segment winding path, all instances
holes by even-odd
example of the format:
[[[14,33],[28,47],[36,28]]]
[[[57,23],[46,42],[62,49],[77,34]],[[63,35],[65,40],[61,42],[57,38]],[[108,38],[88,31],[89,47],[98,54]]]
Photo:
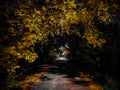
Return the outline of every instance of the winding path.
[[[78,77],[70,77],[66,74],[52,73],[48,73],[43,79],[43,80],[36,84],[31,90],[90,90],[88,86],[88,83],[83,80],[82,78]]]

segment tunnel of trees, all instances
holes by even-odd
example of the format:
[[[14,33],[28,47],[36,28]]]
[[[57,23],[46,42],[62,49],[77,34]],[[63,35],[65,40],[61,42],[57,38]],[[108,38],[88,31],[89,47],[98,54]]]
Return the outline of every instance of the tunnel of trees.
[[[45,63],[52,64],[56,54],[56,52],[61,45],[65,45],[66,41],[68,43],[73,60],[72,62],[77,62],[77,65],[81,65],[83,69],[89,72],[100,72],[104,75],[108,75],[115,78],[118,83],[120,82],[118,78],[119,74],[120,58],[120,22],[119,24],[120,17],[119,4],[119,0],[0,0],[0,7],[1,10],[0,15],[0,83],[0,87],[4,87],[7,84],[12,82],[17,77],[18,81],[22,75],[30,74],[36,72],[38,69],[38,65]],[[80,68],[75,68],[78,72]]]

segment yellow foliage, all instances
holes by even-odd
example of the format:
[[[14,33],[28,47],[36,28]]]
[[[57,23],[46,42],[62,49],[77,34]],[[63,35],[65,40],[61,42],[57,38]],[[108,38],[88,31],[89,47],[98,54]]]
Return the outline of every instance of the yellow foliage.
[[[42,10],[45,11],[47,10],[45,6],[42,6]]]
[[[37,9],[34,3],[33,4],[34,0],[26,0],[22,1],[20,0],[16,1],[18,4],[18,9],[17,7],[15,8],[11,6],[8,2],[6,2],[5,9],[5,13],[0,13],[3,15],[8,19],[6,19],[8,26],[9,27],[5,27],[5,29],[0,28],[3,33],[7,32],[9,34],[5,34],[0,41],[8,41],[8,44],[1,46],[3,44],[0,44],[0,47],[2,47],[2,53],[4,54],[0,54],[2,57],[0,64],[4,62],[5,63],[7,62],[9,66],[16,61],[16,63],[15,67],[16,67],[18,59],[23,58],[30,62],[32,62],[38,57],[33,48],[37,40],[40,40],[42,44],[43,43],[47,43],[48,39],[48,37],[50,34],[53,38],[55,34],[59,35],[58,34],[62,35],[64,33],[71,34],[75,33],[79,36],[81,36],[80,33],[79,28],[72,29],[71,26],[76,25],[82,24],[84,27],[85,32],[83,36],[87,41],[88,43],[93,45],[93,47],[102,47],[102,45],[107,42],[106,41],[105,39],[100,37],[103,34],[96,28],[94,20],[98,17],[98,20],[103,22],[110,21],[111,21],[111,15],[113,15],[109,13],[109,9],[110,10],[118,8],[118,5],[115,4],[113,0],[110,0],[110,3],[107,2],[103,0],[88,0],[85,2],[81,2],[77,4],[76,5],[75,0],[65,0],[61,1],[57,0],[46,0],[45,4],[42,6],[38,8]],[[4,65],[7,69],[11,68]],[[11,54],[13,58],[10,57]],[[5,57],[4,53],[5,54],[7,55]],[[12,68],[14,68],[15,70],[14,65]],[[13,15],[12,17],[10,16]]]
[[[85,37],[89,44],[92,44],[94,48],[98,47],[102,47],[103,44],[106,43],[106,40],[102,38],[99,37],[101,34],[98,30],[92,27],[93,28],[89,27],[88,26],[87,30],[86,30],[84,35],[83,37],[84,39]]]
[[[31,76],[26,77],[25,80],[21,81],[18,83],[19,87],[23,88],[21,89],[24,90],[31,89],[34,85],[40,81],[40,77],[41,78],[47,73],[45,72],[40,72],[42,73],[37,73]]]
[[[91,77],[90,79],[86,74],[87,73],[81,72],[80,73],[80,77],[86,82],[88,82],[88,87],[89,85],[90,90],[104,90],[103,87],[98,84],[94,83],[94,82]]]
[[[104,90],[103,87],[99,86],[101,85],[94,84],[90,84],[90,86],[89,84],[90,90]]]

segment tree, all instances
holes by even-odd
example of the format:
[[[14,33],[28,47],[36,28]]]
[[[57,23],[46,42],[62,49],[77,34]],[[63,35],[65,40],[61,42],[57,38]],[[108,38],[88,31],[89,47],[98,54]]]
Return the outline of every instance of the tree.
[[[1,14],[2,22],[3,27],[1,27],[0,37],[0,56],[2,57],[0,62],[0,66],[4,67],[9,73],[10,73],[14,72],[16,68],[20,68],[17,64],[17,63],[21,58],[26,60],[29,62],[34,62],[38,56],[34,51],[34,47],[36,42],[39,41],[43,44],[48,43],[48,38],[49,36],[53,37],[56,35],[62,35],[65,33],[69,34],[68,35],[72,34],[76,34],[77,35],[83,39],[85,39],[87,43],[93,45],[94,48],[98,47],[102,47],[102,45],[107,42],[103,36],[103,33],[100,31],[98,27],[100,23],[105,23],[109,24],[113,15],[113,12],[110,12],[116,10],[119,6],[115,3],[117,3],[117,0],[87,0],[83,1],[67,0],[55,0],[49,1],[51,0],[46,0],[43,2],[39,2],[44,4],[43,5],[38,3],[37,1],[31,0],[15,0],[9,1],[11,0],[7,0],[2,2],[1,7],[3,11]],[[82,29],[79,27],[82,26]]]

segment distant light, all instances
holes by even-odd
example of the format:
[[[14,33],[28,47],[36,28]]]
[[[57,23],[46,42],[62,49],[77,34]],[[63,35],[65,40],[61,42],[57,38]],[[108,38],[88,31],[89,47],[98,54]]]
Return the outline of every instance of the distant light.
[[[65,57],[59,57],[59,60],[69,60]]]
[[[54,60],[65,60],[63,61],[69,60],[65,57],[59,57]]]

